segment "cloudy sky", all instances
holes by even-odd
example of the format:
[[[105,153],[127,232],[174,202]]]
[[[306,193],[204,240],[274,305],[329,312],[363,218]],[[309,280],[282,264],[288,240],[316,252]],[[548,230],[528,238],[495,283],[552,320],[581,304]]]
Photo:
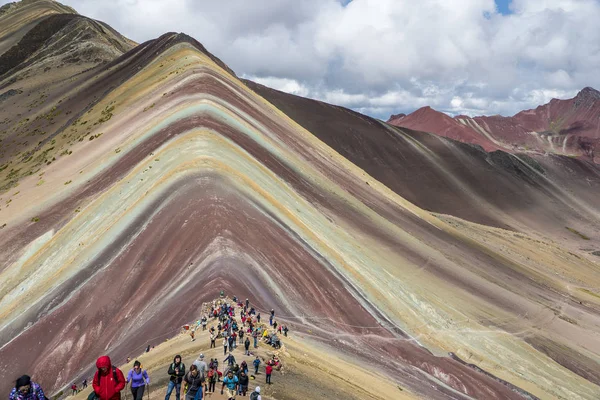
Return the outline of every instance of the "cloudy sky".
[[[392,113],[410,112],[426,104],[451,114],[494,114],[511,115],[522,109],[535,107],[555,97],[568,98],[587,85],[600,88],[600,28],[600,0],[220,0],[62,0],[80,13],[106,22],[133,40],[142,42],[169,31],[185,32],[196,38],[240,75],[278,89],[344,106],[384,119]]]

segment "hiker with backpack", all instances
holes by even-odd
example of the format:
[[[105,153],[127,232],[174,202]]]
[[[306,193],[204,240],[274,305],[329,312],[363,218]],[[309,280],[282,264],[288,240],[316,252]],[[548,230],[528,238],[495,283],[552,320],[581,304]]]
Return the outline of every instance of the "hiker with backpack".
[[[255,368],[255,375],[259,374],[258,373],[259,368],[261,361],[259,357],[260,356],[256,356],[255,361],[254,359],[253,364]]]
[[[257,386],[253,392],[252,392],[250,396],[250,400],[262,400],[262,398],[260,394],[261,390],[259,386]]]
[[[215,386],[218,379],[218,372],[216,367],[213,367],[208,370],[207,376],[207,380],[208,386],[207,393],[214,393],[215,391]]]
[[[24,375],[16,380],[14,388],[11,391],[9,395],[9,400],[45,400],[45,395],[40,385],[32,381],[28,375]]]
[[[126,383],[131,382],[131,392],[134,400],[142,400],[144,395],[145,387],[150,381],[148,374],[146,370],[142,370],[140,361],[136,360],[134,363],[133,368],[129,371],[126,379]]]
[[[99,400],[121,400],[121,392],[125,387],[126,382],[122,371],[118,368],[112,365],[110,358],[107,356],[102,356],[97,359],[96,364],[97,369],[92,382],[93,389]]]
[[[229,400],[235,400],[235,398],[238,386],[238,379],[231,370],[227,372],[227,376],[223,380],[221,391],[221,395],[223,395],[225,386],[227,386],[226,395]]]
[[[204,390],[205,378],[203,374],[201,374],[198,368],[195,364],[192,364],[189,370],[183,378],[183,382],[185,382],[187,389],[185,397],[185,400],[200,400],[204,398]]]
[[[185,375],[185,366],[179,354],[174,357],[173,363],[169,365],[168,374],[170,375],[169,382],[166,395],[164,400],[169,400],[170,396],[174,388],[175,390],[176,400],[180,400],[180,396],[182,380]]]

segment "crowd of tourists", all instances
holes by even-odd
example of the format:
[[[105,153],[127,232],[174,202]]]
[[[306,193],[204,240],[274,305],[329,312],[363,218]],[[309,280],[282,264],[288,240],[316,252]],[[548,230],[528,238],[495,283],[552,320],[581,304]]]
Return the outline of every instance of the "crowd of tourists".
[[[184,394],[186,400],[202,400],[207,393],[214,393],[217,389],[230,400],[234,400],[238,396],[249,396],[251,400],[261,400],[260,385],[249,391],[250,380],[256,379],[263,362],[258,355],[254,358],[250,367],[245,360],[238,364],[234,353],[238,348],[246,356],[252,356],[252,349],[258,348],[259,340],[275,349],[281,348],[281,334],[286,337],[290,329],[275,320],[275,312],[272,308],[269,317],[269,327],[262,325],[260,312],[251,307],[248,299],[243,302],[234,297],[231,303],[222,299],[213,301],[209,309],[189,330],[193,342],[197,329],[210,332],[210,348],[216,348],[216,341],[222,341],[224,359],[222,372],[219,368],[219,358],[211,358],[207,364],[202,353],[187,369],[180,355],[176,355],[167,370],[169,380],[164,400],[169,400],[174,391],[177,400]],[[144,393],[149,393],[150,376],[138,360],[134,361],[133,367],[125,376],[120,369],[112,365],[111,359],[107,356],[100,356],[96,362],[97,370],[92,381],[93,390],[87,400],[120,400],[122,391],[129,385],[133,400],[143,400]],[[8,400],[47,400],[42,388],[27,375],[23,375],[16,381]],[[264,363],[265,383],[270,385],[273,371],[281,366],[281,361],[274,355]],[[87,378],[79,388],[74,382],[70,388],[73,395],[87,387]],[[214,324],[208,329],[209,321]],[[148,345],[146,352],[151,351]]]

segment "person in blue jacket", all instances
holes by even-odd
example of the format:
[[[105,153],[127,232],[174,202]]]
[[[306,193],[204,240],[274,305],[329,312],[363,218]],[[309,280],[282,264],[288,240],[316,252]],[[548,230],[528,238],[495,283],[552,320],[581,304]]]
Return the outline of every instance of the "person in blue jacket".
[[[142,400],[144,393],[146,384],[147,386],[150,382],[150,379],[146,370],[142,370],[140,362],[136,360],[134,363],[133,368],[129,371],[126,380],[127,385],[131,382],[131,392],[134,400]]]

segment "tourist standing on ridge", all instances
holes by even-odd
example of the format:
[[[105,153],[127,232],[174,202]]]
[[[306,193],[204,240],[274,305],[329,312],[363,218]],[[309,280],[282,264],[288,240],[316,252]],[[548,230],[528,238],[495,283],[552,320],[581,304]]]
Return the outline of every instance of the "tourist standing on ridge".
[[[259,374],[258,373],[259,368],[261,361],[259,357],[260,356],[256,356],[255,361],[254,359],[253,364],[255,368],[255,375]]]
[[[180,400],[181,385],[183,377],[185,376],[185,366],[182,360],[180,355],[176,355],[174,359],[172,364],[169,366],[168,373],[170,376],[167,392],[164,400],[169,400],[171,393],[175,387],[176,400]]]
[[[133,368],[129,371],[126,379],[126,383],[131,382],[131,392],[134,400],[142,400],[144,395],[145,387],[150,381],[149,377],[146,370],[142,370],[140,361],[136,360],[134,363]]]
[[[238,380],[237,376],[234,376],[233,371],[229,370],[226,376],[223,380],[221,391],[222,396],[223,395],[225,386],[227,386],[226,397],[227,395],[228,400],[235,400],[238,384]]]
[[[9,400],[45,400],[45,395],[42,389],[38,383],[32,382],[30,377],[28,375],[24,375],[18,378],[15,383],[15,387],[11,391],[9,395]]]
[[[245,355],[250,355],[249,349],[250,345],[250,341],[248,337],[246,337],[244,344],[245,351]]]
[[[267,363],[266,368],[266,383],[270,385],[271,383],[271,376],[273,368],[271,364],[269,363]]]
[[[187,392],[184,400],[200,400],[204,398],[204,389],[205,377],[199,371],[196,365],[192,364],[190,367],[190,369],[183,379],[183,380],[187,385]]]
[[[121,400],[121,391],[125,388],[126,382],[122,372],[119,368],[112,366],[110,358],[107,356],[100,356],[96,362],[97,370],[94,376],[92,384],[94,391],[100,400]]]

